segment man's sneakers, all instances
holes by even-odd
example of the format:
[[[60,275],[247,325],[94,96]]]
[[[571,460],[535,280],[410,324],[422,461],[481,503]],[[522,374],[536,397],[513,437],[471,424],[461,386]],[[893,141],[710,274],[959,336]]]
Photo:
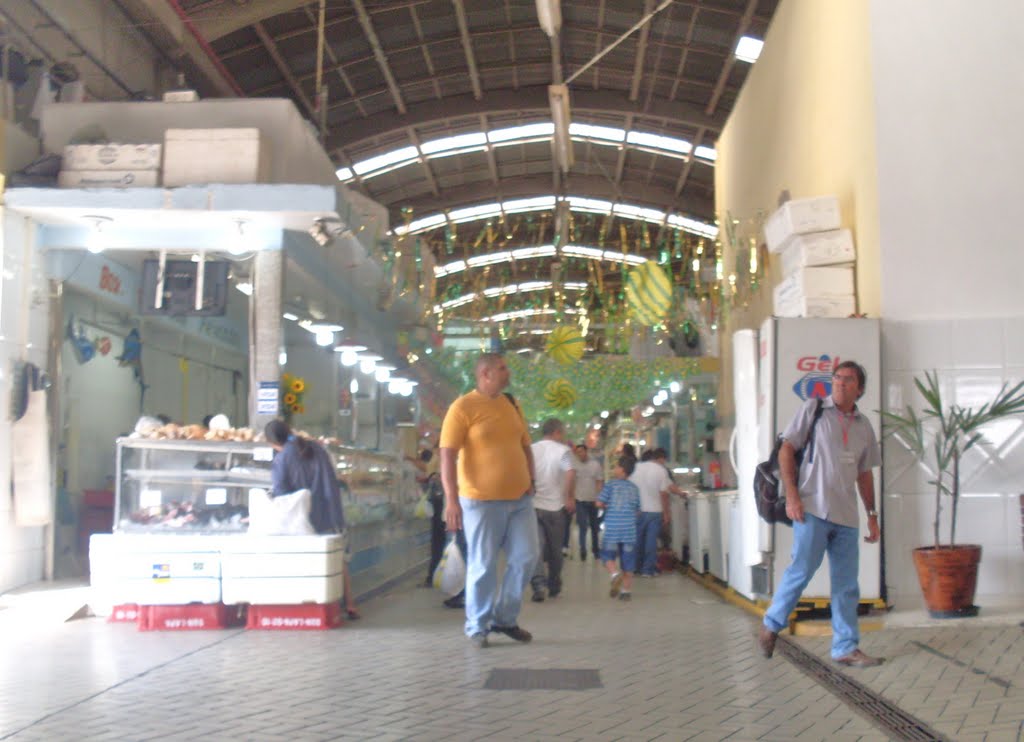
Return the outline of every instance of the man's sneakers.
[[[489,645],[487,635],[484,633],[475,633],[469,637],[470,640],[476,648],[481,649],[487,648]]]
[[[836,658],[832,661],[842,666],[861,668],[872,667],[880,665],[884,662],[883,658],[869,656],[863,652],[859,648],[842,657]]]
[[[532,595],[531,600],[536,603],[544,602],[546,596],[543,590],[535,590]]]
[[[621,572],[617,572],[611,576],[609,595],[611,598],[615,598],[619,595],[624,577]]]
[[[515,641],[523,643],[529,643],[532,639],[532,634],[517,625],[507,626],[492,625],[491,631],[504,634]]]
[[[772,631],[766,626],[762,624],[757,638],[758,644],[765,658],[772,658],[775,647],[778,633]]]
[[[618,597],[619,601],[627,602],[631,601],[631,593],[627,591],[621,591]]]

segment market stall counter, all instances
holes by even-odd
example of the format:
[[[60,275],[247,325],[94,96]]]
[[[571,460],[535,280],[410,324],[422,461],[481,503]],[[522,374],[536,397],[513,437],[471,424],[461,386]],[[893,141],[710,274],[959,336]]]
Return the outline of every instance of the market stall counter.
[[[175,606],[194,604],[278,604],[331,603],[342,596],[343,541],[338,535],[270,536],[249,534],[249,496],[270,491],[273,449],[243,430],[226,439],[207,440],[198,433],[190,438],[122,438],[117,441],[117,468],[113,534],[94,534],[90,540],[90,569],[96,615],[126,614],[120,607],[129,604]],[[350,575],[355,595],[368,595],[423,564],[427,557],[429,521],[414,517],[420,495],[413,476],[397,456],[346,447],[326,438],[322,441],[336,462],[347,526]]]

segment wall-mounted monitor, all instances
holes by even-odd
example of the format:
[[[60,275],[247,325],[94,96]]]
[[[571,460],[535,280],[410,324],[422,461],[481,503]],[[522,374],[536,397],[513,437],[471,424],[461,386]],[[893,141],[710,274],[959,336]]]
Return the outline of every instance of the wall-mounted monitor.
[[[160,282],[160,262],[155,259],[146,259],[143,264],[140,303],[140,313],[147,315],[178,316],[219,316],[225,313],[227,304],[229,261],[207,261],[203,263],[204,273],[200,308],[196,310],[196,299],[199,263],[188,260],[167,260],[165,264],[161,295],[161,301],[157,301],[158,286]]]

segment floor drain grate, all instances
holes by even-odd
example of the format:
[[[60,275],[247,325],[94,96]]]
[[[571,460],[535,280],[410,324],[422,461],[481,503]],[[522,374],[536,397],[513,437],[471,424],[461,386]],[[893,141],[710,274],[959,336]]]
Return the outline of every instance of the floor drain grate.
[[[776,652],[783,655],[800,670],[826,687],[841,700],[870,719],[874,723],[900,740],[911,742],[950,742],[950,738],[944,736],[924,722],[848,676],[786,638],[779,636]]]
[[[598,669],[505,669],[497,668],[492,670],[484,686],[487,690],[585,690],[603,687]]]

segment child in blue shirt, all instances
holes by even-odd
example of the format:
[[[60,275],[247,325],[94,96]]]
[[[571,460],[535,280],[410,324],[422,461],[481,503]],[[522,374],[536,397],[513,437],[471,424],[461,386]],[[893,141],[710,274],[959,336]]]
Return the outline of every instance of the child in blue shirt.
[[[624,601],[630,601],[633,575],[636,567],[636,527],[638,514],[641,508],[639,488],[627,479],[634,471],[635,459],[625,455],[619,458],[613,472],[613,478],[606,482],[597,499],[597,507],[604,509],[604,531],[602,543],[602,557],[611,579],[609,596]]]

